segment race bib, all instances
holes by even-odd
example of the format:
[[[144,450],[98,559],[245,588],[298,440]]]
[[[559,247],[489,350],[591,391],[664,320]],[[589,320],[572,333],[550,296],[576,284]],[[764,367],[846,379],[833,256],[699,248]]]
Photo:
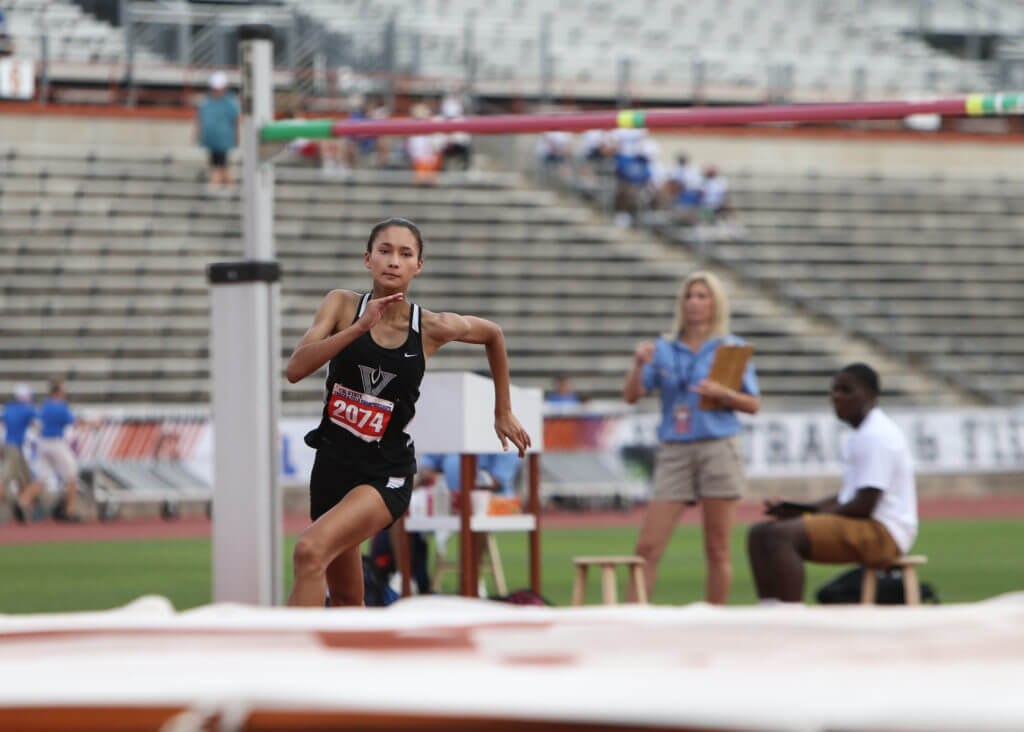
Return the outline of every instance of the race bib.
[[[328,413],[331,421],[366,442],[375,442],[381,440],[395,407],[393,402],[365,394],[345,387],[340,384],[335,384],[330,399]]]

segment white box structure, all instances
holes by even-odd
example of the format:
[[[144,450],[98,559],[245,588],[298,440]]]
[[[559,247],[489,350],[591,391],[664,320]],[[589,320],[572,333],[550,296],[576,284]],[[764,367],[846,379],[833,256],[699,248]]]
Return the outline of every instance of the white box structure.
[[[460,490],[467,496],[475,478],[476,455],[502,452],[503,448],[494,428],[494,385],[492,380],[469,372],[437,372],[424,375],[415,416],[408,428],[418,454],[458,454],[463,456]],[[401,522],[403,537],[397,553],[403,577],[403,595],[409,595],[409,563],[408,543],[404,535],[407,521],[414,530],[448,529],[460,531],[461,593],[468,596],[476,594],[479,569],[474,551],[472,534],[494,531],[527,531],[530,535],[530,583],[533,590],[540,593],[540,536],[539,457],[543,449],[543,394],[539,388],[511,387],[510,392],[512,411],[532,440],[526,466],[530,492],[523,516],[470,516],[470,500],[463,500],[459,517],[421,517],[405,519]]]
[[[502,452],[502,447],[494,429],[494,385],[490,379],[468,372],[436,372],[425,374],[416,408],[416,415],[409,425],[408,433],[413,437],[417,454],[484,454]],[[512,411],[530,436],[532,443],[529,453],[543,453],[543,395],[541,389],[512,386],[510,388]]]

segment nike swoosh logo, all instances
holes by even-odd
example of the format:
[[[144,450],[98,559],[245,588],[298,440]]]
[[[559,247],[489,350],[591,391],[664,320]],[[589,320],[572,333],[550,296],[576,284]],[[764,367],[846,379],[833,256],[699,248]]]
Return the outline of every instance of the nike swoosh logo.
[[[412,353],[414,354],[409,354],[407,353],[403,356],[407,358],[415,357],[419,354]]]

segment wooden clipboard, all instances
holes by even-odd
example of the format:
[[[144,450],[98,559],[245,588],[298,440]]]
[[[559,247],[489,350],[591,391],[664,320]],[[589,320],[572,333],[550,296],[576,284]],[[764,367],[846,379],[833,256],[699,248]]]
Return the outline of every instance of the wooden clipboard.
[[[752,345],[731,345],[723,344],[718,346],[708,379],[736,391],[741,389],[744,370],[754,350]],[[702,396],[698,405],[700,409],[710,410],[722,408],[717,400]]]

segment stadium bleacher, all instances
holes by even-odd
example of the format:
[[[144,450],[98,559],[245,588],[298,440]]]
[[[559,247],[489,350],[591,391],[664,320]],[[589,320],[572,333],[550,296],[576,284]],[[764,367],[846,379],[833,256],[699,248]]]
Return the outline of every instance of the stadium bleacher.
[[[884,346],[889,353],[920,365],[997,405],[1017,401],[1024,392],[1024,360],[1016,337],[1024,310],[1024,290],[1021,286],[1024,253],[1019,245],[1024,228],[1024,181],[955,177],[918,179],[902,177],[834,179],[821,176],[778,178],[757,175],[733,178],[730,194],[749,235],[744,239],[719,242],[710,249],[714,259],[841,324],[848,333],[862,335]]]
[[[824,174],[819,170],[782,175],[742,169],[728,176],[730,205],[737,213],[722,237],[691,226],[674,226],[664,211],[646,211],[639,217],[644,226],[767,289],[840,325],[845,333],[869,339],[894,357],[951,382],[986,403],[1007,405],[1019,401],[1024,383],[1017,375],[1024,366],[1016,336],[1024,307],[1020,274],[1024,258],[1018,243],[1024,230],[1023,179],[973,173],[912,176],[907,173]],[[585,182],[570,176],[557,182],[604,207],[609,205],[616,185],[610,176]]]
[[[591,81],[607,95],[616,83],[620,61],[627,60],[633,96],[691,97],[720,95],[763,99],[765,90],[779,85],[781,72],[793,100],[805,100],[869,95],[876,98],[914,94],[988,90],[993,86],[986,65],[980,62],[956,57],[930,47],[919,35],[918,13],[910,3],[815,3],[802,0],[750,0],[683,2],[652,0],[632,9],[599,0],[563,0],[555,6],[541,2],[482,3],[477,0],[328,2],[288,1],[336,32],[348,32],[366,42],[394,22],[399,69],[434,77],[464,77],[466,57],[477,55],[476,83],[537,81],[541,76],[542,28],[545,24],[553,78],[563,95],[585,94]],[[1024,11],[1018,6],[1004,8],[1001,27],[1019,27]],[[947,17],[944,7],[936,9],[936,16]]]
[[[62,62],[122,62],[128,57],[124,33],[110,24],[97,19],[70,0],[5,0],[4,7],[8,31],[13,40],[15,53],[22,57]],[[135,49],[136,61],[148,64],[163,63],[163,59],[142,47]],[[42,38],[45,34],[46,38],[45,55]]]
[[[357,170],[347,182],[323,181],[316,169],[281,166],[277,175],[276,240],[283,268],[282,317],[284,358],[305,331],[322,296],[334,287],[362,288],[367,283],[360,255],[370,226],[384,216],[400,214],[420,222],[427,236],[425,273],[413,284],[413,298],[429,309],[473,313],[501,322],[508,340],[514,379],[520,384],[551,388],[554,373],[569,372],[579,390],[597,399],[616,399],[635,343],[667,329],[679,280],[697,265],[693,256],[644,232],[622,232],[581,202],[551,191],[531,189],[520,175],[505,173],[445,174],[437,187],[417,186],[405,171]],[[10,273],[0,297],[5,309],[4,335],[0,338],[0,391],[23,379],[39,385],[53,373],[67,374],[72,400],[80,404],[195,405],[209,401],[207,264],[241,256],[239,201],[204,197],[204,161],[195,149],[175,149],[20,145],[0,149],[0,264]],[[817,320],[757,284],[786,279],[790,288],[821,287],[819,247],[808,247],[805,262],[789,258],[800,249],[798,237],[775,264],[772,245],[724,244],[717,256],[749,280],[730,277],[735,330],[758,345],[757,363],[768,406],[816,405],[835,367],[859,355],[880,363],[893,403],[942,404],[970,402],[968,391],[950,389],[940,369],[908,367],[903,357],[888,361],[883,350],[850,338],[885,319],[861,317],[859,329],[845,331],[830,320]],[[482,349],[455,343],[431,359],[431,368],[469,370],[487,368]],[[316,377],[284,388],[285,414],[316,413],[322,384]],[[749,182],[752,230],[773,231],[771,209],[757,220],[757,185]],[[836,285],[832,302],[843,305],[844,286]],[[949,331],[947,337],[968,337],[969,333]]]
[[[284,44],[282,84],[300,86],[324,75],[323,62],[371,72],[410,73],[431,81],[437,90],[471,78],[478,92],[505,95],[536,94],[545,88],[563,98],[614,99],[626,88],[635,100],[724,100],[758,102],[779,97],[796,102],[991,91],[1006,74],[991,58],[944,52],[927,41],[938,34],[999,38],[998,52],[1009,59],[1021,43],[1014,30],[1024,27],[1024,10],[1017,3],[969,13],[955,0],[935,1],[924,18],[916,2],[813,3],[806,0],[646,1],[642,9],[621,7],[601,0],[561,0],[557,5],[523,0],[484,4],[476,0],[359,0],[284,0],[247,3],[244,11],[278,25]],[[155,27],[139,24],[117,27],[92,16],[72,0],[12,0],[5,5],[17,55],[49,62],[48,75],[93,82],[121,80],[126,70],[116,65],[132,58],[131,83],[192,86],[198,80],[175,66],[185,52],[191,64],[227,64],[222,35],[202,26],[203,21],[180,16],[200,31],[174,42],[190,44],[191,50],[163,42],[177,25],[176,6],[153,3]],[[242,4],[187,4],[214,13],[236,9]]]

